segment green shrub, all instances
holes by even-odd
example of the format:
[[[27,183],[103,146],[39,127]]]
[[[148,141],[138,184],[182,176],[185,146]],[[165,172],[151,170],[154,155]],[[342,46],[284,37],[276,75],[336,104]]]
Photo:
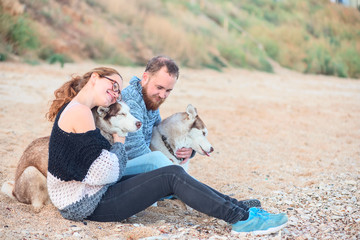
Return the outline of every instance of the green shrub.
[[[185,4],[185,5],[189,11],[190,11],[196,15],[200,15],[202,12],[200,5],[196,3],[191,2],[191,3],[186,1]]]
[[[348,73],[348,68],[344,62],[340,60],[336,60],[334,63],[334,67],[336,75],[343,78],[347,78],[349,77],[347,71]]]
[[[352,48],[349,48],[339,54],[341,58],[347,67],[348,76],[354,78],[359,78],[360,76],[360,56],[359,51],[357,51],[355,47],[350,47]]]
[[[40,49],[38,53],[38,57],[43,60],[47,60],[51,58],[51,56],[55,54],[55,51],[49,46],[45,46]]]
[[[71,62],[71,60],[68,56],[61,54],[56,54],[56,53],[52,55],[47,59],[50,64],[54,64],[58,62],[59,62],[62,68],[63,68],[65,63],[70,62]]]
[[[307,56],[304,60],[307,65],[305,72],[311,73],[324,74],[330,75],[334,73],[334,70],[331,63],[331,56],[329,52],[324,46],[317,44],[312,46],[311,46],[308,51]]]
[[[234,66],[241,67],[247,67],[246,54],[239,46],[236,46],[228,44],[221,44],[218,48],[219,51],[222,57],[223,57]]]
[[[360,68],[358,67],[360,64],[360,59],[357,54],[350,50],[343,53],[340,53],[337,57],[332,55],[328,49],[324,45],[315,44],[308,50],[308,54],[304,61],[306,62],[307,66],[305,72],[312,73],[329,75],[333,75],[341,77],[354,77],[359,76],[360,72]]]
[[[260,56],[259,59],[259,64],[260,64],[258,69],[262,71],[273,73],[274,71],[272,66],[268,60],[264,56]]]
[[[274,60],[278,60],[279,54],[280,49],[279,46],[278,42],[275,41],[271,39],[268,39],[263,42],[264,46],[264,48],[268,56]]]
[[[7,57],[8,56],[4,53],[0,53],[0,62],[6,61]]]
[[[279,24],[280,20],[279,17],[278,12],[270,11],[266,11],[264,14],[264,19],[267,21],[276,25]]]
[[[243,10],[247,11],[249,14],[257,17],[262,17],[262,13],[260,8],[251,4],[245,4],[241,6]]]
[[[28,49],[33,50],[37,48],[39,44],[38,38],[37,38],[36,34],[28,22],[28,20],[23,17],[19,17],[15,19],[15,20],[10,26],[6,35],[7,40],[13,47],[14,52],[17,54],[21,54],[23,51]]]

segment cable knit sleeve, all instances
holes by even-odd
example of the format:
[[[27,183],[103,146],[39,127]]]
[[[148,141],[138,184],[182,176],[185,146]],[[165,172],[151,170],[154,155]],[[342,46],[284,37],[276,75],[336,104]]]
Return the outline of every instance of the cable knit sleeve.
[[[125,170],[128,158],[126,153],[124,144],[117,142],[115,143],[114,143],[110,149],[110,152],[113,153],[117,156],[119,165],[119,174],[118,181],[122,177]]]
[[[124,148],[121,143],[116,143],[111,147],[110,152],[106,150],[103,150],[98,158],[94,161],[90,167],[88,172],[83,181],[85,183],[91,185],[102,185],[114,183],[118,181],[122,176],[126,166],[127,160],[127,156]]]

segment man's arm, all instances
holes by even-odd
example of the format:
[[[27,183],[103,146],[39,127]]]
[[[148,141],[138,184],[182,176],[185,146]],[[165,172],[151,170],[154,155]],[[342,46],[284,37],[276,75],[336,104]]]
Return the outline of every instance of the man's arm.
[[[161,118],[160,113],[157,117],[157,121],[156,119],[154,126],[156,126],[160,124],[162,119]]]

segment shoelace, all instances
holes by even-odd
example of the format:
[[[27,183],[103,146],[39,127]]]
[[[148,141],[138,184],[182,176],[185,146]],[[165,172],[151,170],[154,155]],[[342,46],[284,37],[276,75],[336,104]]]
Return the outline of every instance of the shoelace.
[[[254,214],[259,216],[264,219],[264,220],[269,219],[270,215],[271,214],[266,211],[260,208],[254,208],[252,211]]]

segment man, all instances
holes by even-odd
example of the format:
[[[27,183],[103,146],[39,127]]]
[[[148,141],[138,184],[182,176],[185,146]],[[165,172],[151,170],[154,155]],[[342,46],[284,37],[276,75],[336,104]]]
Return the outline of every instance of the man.
[[[125,147],[129,160],[127,163],[124,175],[131,175],[149,171],[172,164],[172,163],[165,155],[158,151],[152,152],[149,147],[151,139],[153,127],[161,122],[161,118],[159,112],[159,107],[169,95],[173,89],[179,76],[179,68],[173,60],[164,56],[158,56],[151,59],[148,63],[141,79],[134,77],[130,80],[130,85],[122,91],[122,99],[129,105],[131,113],[142,122],[142,127],[137,132],[128,134],[125,141]],[[183,164],[187,162],[195,153],[191,148],[183,148],[176,151],[177,158],[184,158]],[[260,208],[261,204],[259,200],[254,199],[239,201],[247,208],[255,207]]]
[[[164,101],[169,96],[175,85],[179,76],[179,68],[173,60],[165,56],[156,56],[149,61],[141,79],[134,77],[130,80],[130,85],[122,91],[122,98],[130,106],[130,112],[138,119],[142,122],[142,127],[137,132],[128,134],[125,143],[125,147],[129,160],[126,167],[125,175],[135,174],[150,171],[165,166],[173,164],[167,157],[160,152],[151,152],[149,147],[151,139],[153,127],[161,122],[159,108]],[[176,151],[177,157],[185,160],[181,163],[186,163],[193,154],[192,148],[183,148]]]

